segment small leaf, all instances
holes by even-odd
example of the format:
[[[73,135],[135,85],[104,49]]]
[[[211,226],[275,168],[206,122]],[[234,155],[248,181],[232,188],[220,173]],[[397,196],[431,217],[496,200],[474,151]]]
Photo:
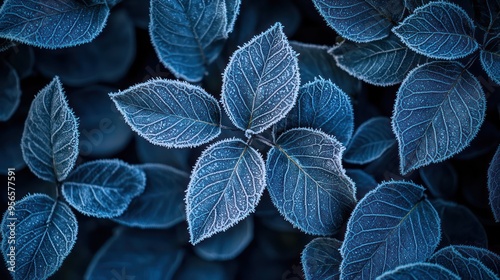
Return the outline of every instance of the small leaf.
[[[35,175],[44,180],[53,182],[65,180],[73,168],[78,156],[78,141],[79,137],[77,120],[72,111],[69,107],[64,94],[63,89],[58,77],[55,77],[50,84],[41,90],[34,99],[31,105],[25,124],[21,144],[24,159],[28,166]]]
[[[472,140],[477,134],[485,116],[486,104],[485,95],[478,80],[458,62],[437,61],[425,64],[412,71],[405,80],[398,91],[392,119],[393,130],[399,143],[400,165],[401,173],[405,174],[420,167],[445,160],[462,151]]]
[[[259,134],[284,117],[294,107],[300,84],[298,64],[295,52],[291,48],[283,31],[283,26],[278,22],[265,32],[255,37],[233,54],[223,76],[222,103],[228,115],[235,126],[249,134]]]
[[[185,219],[185,209],[183,200],[186,188],[189,182],[189,174],[183,172],[169,166],[158,164],[144,164],[137,167],[144,172],[146,177],[146,184],[144,192],[133,199],[125,212],[112,220],[131,227],[148,228],[168,228],[177,224]]]
[[[500,36],[497,36],[489,41],[484,48],[480,53],[480,58],[481,64],[483,68],[490,78],[496,83],[500,85]]]
[[[17,73],[15,69],[4,60],[0,58],[0,121],[6,121],[10,119],[17,109],[19,105],[21,97],[20,80]]]
[[[113,93],[109,95],[132,129],[145,139],[154,144],[170,148],[178,148],[199,146],[212,140],[220,134],[220,108],[216,100],[200,87],[178,81],[156,79],[133,86],[126,90],[117,93]]]
[[[392,27],[395,22],[399,22],[403,18],[404,8],[403,1],[401,0],[387,2],[379,0],[331,0],[327,1],[319,0],[313,0],[314,4],[329,26],[333,28],[338,34],[347,39],[357,42],[368,42],[382,39],[388,36]]]
[[[48,196],[43,194],[36,194],[27,196],[15,204],[15,212],[8,211],[4,214],[2,222],[2,249],[4,258],[8,266],[14,266],[15,272],[11,274],[16,279],[46,279],[57,271],[61,266],[64,260],[70,253],[77,239],[78,225],[76,218],[67,204],[59,200],[56,201]],[[13,229],[15,232],[15,239],[11,238]],[[12,252],[11,250],[12,246],[16,249]],[[11,243],[14,239],[16,243]],[[14,223],[14,227],[10,226]]]
[[[372,175],[371,175],[360,169],[347,169],[346,172],[347,176],[353,180],[355,184],[356,188],[356,199],[361,200],[366,194],[378,186],[377,182]]]
[[[239,13],[241,4],[241,0],[225,0],[226,9],[227,15],[227,21],[226,32],[227,34],[232,32],[234,28],[237,17]]]
[[[205,150],[198,160],[192,172],[191,178],[186,195],[186,204],[189,229],[191,239],[190,242],[194,245],[218,232],[224,231],[233,226],[253,212],[263,192],[265,184],[264,162],[260,154],[241,140],[227,139],[212,145]]]
[[[71,0],[6,0],[0,11],[0,37],[18,41],[33,46],[52,49],[75,46],[92,41],[102,30],[109,14],[109,8],[105,3],[87,4],[83,1]]]
[[[144,172],[119,160],[96,160],[80,165],[71,173],[63,184],[62,189],[62,194],[69,204],[83,214],[100,218],[109,218],[121,215],[128,207],[132,199],[141,194],[144,190],[146,181]]]
[[[377,188],[366,195],[357,205],[348,221],[345,239],[340,250],[343,260],[340,267],[341,279],[372,279],[384,272],[394,269],[401,265],[424,261],[435,251],[440,239],[440,220],[437,213],[428,200],[424,197],[424,188],[409,182],[397,181],[381,183]]]
[[[165,67],[169,69],[177,78],[182,78],[191,82],[201,81],[205,74],[207,66],[217,58],[222,49],[224,40],[227,36],[227,20],[226,1],[222,0],[209,1],[203,0],[185,1],[151,0],[149,31],[152,43],[158,56]]]
[[[429,279],[452,280],[458,280],[462,279],[449,270],[440,265],[435,264],[423,263],[414,263],[412,264],[402,265],[391,271],[388,271],[375,279],[378,280],[401,280],[424,279]]]
[[[202,258],[209,261],[221,261],[234,259],[247,247],[252,240],[254,235],[254,224],[252,218],[248,217],[234,226],[223,232],[221,232],[201,242],[194,247],[194,251]]]
[[[344,160],[347,162],[357,164],[366,164],[378,158],[392,146],[397,142],[391,129],[390,119],[383,117],[374,117],[363,123],[356,131],[351,142],[350,143],[344,156]]]
[[[495,218],[495,222],[500,222],[500,144],[495,153],[488,169],[488,180],[489,200],[491,208]]]
[[[451,198],[456,194],[458,187],[458,177],[457,173],[453,167],[449,162],[441,162],[443,163],[429,165],[419,169],[420,176],[430,192],[434,196],[438,198],[443,198],[447,199]]]
[[[330,280],[339,279],[340,274],[339,267],[342,258],[340,254],[339,249],[342,243],[336,239],[332,238],[321,237],[313,240],[305,247],[301,255],[301,261],[306,280]]]
[[[405,45],[401,41],[397,36],[392,34],[385,38],[374,42],[366,43],[357,43],[346,41],[333,48],[330,52],[334,57],[339,67],[351,75],[368,83],[380,86],[387,86],[401,83],[407,75],[409,71],[417,66],[428,62],[428,58],[411,50]]]
[[[500,275],[500,256],[486,249],[472,246],[462,245],[453,245],[452,247],[456,252],[460,253],[463,257],[468,258],[474,258],[478,260],[492,271],[498,275]]]
[[[353,110],[349,96],[329,80],[319,79],[314,81],[301,86],[297,99],[297,104],[289,113],[286,118],[282,119],[276,126],[276,132],[281,133],[292,128],[304,127],[309,128],[318,129],[334,137],[345,145],[348,143],[352,135],[354,127],[354,121]]]
[[[479,46],[474,37],[474,22],[460,6],[444,1],[438,2],[431,2],[424,6],[418,8],[397,27],[393,28],[393,32],[409,47],[416,52],[429,57],[439,59],[456,59],[464,57],[474,52]]]
[[[334,138],[322,132],[303,128],[289,130],[283,134],[276,140],[276,146],[269,151],[266,164],[268,190],[274,204],[279,211],[292,225],[309,234],[322,235],[333,235],[342,227],[356,202],[354,184],[346,175],[341,162],[342,154],[345,148]]]

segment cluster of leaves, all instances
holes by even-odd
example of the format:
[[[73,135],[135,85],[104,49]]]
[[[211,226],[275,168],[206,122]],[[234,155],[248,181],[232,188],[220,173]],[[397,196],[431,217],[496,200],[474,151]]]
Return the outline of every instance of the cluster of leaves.
[[[189,240],[196,255],[206,260],[228,260],[236,257],[253,241],[254,211],[275,228],[291,226],[306,234],[323,236],[309,242],[300,257],[306,279],[404,279],[408,278],[499,279],[500,257],[488,249],[484,227],[467,207],[447,201],[458,189],[456,170],[447,162],[435,165],[462,152],[478,134],[487,113],[486,95],[474,67],[478,57],[485,74],[500,85],[500,20],[500,1],[477,0],[467,5],[445,1],[310,0],[325,21],[344,39],[333,48],[288,41],[284,24],[271,22],[258,36],[249,21],[238,25],[237,17],[248,19],[256,15],[244,13],[239,0],[193,1],[150,0],[146,19],[136,16],[135,25],[147,29],[157,58],[175,79],[153,78],[119,91],[103,87],[93,89],[113,103],[125,138],[129,129],[137,134],[137,151],[150,162],[155,155],[149,143],[170,150],[159,156],[178,157],[157,163],[131,165],[119,159],[92,159],[76,166],[79,156],[84,153],[82,135],[104,142],[104,136],[82,130],[66,96],[61,81],[74,87],[118,80],[132,62],[134,29],[129,15],[139,4],[129,1],[6,0],[0,11],[0,49],[5,53],[21,44],[37,48],[38,71],[53,80],[33,98],[20,134],[21,167],[26,164],[32,173],[55,188],[55,198],[42,194],[29,195],[15,203],[17,241],[15,279],[47,279],[59,269],[77,241],[78,221],[71,208],[86,216],[109,219],[122,225],[93,258],[86,272],[85,279],[108,279],[127,267],[128,273],[142,279],[195,279],[197,269],[224,279],[220,266],[206,266],[192,255],[175,230],[187,220]],[[367,118],[355,129],[353,104],[361,91],[358,79],[376,86],[399,85],[391,118],[379,115]],[[1,58],[1,121],[7,121],[14,115],[21,100],[20,80],[29,76],[29,57],[7,56]],[[488,185],[491,210],[496,221],[500,222],[500,144],[492,143],[497,150],[488,168]],[[95,55],[102,48],[119,43],[106,40],[106,30],[126,46],[109,58],[110,63],[77,60],[75,54]],[[228,57],[219,88],[209,83],[214,68],[220,68],[230,44],[242,45]],[[9,267],[9,215],[7,210],[2,222],[2,252]],[[85,152],[99,158],[114,154],[109,149],[96,147]],[[188,153],[198,147],[203,147],[189,175]],[[423,186],[413,181],[415,169],[433,197],[442,199],[429,199]],[[393,152],[399,152],[399,170],[389,170]],[[73,60],[89,75],[65,70]],[[87,114],[94,113],[75,102],[74,110]],[[447,223],[454,214],[464,219],[462,224]],[[253,39],[235,37],[249,28]],[[391,173],[380,183],[380,167]],[[474,229],[462,236],[460,227],[465,225]],[[126,144],[126,140],[112,148],[120,151]],[[61,49],[56,54],[38,48]]]

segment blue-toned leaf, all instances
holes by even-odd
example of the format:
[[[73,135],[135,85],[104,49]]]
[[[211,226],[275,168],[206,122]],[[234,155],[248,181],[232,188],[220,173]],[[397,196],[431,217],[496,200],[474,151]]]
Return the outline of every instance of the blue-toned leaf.
[[[481,64],[483,68],[488,75],[495,83],[500,84],[500,36],[497,36],[489,41],[484,48],[480,53],[480,58]]]
[[[448,162],[441,162],[443,163],[433,164],[419,169],[420,176],[430,192],[434,196],[438,198],[452,198],[456,194],[458,187],[458,176],[455,170],[452,165]]]
[[[210,261],[206,261],[195,256],[188,256],[179,268],[172,279],[177,280],[229,280],[233,279],[227,270],[231,269],[230,263],[226,263]]]
[[[144,172],[119,160],[97,160],[85,163],[79,166],[71,173],[63,184],[62,189],[62,194],[69,204],[83,214],[95,217],[104,218],[109,218],[121,215],[128,207],[132,199],[141,194],[145,188],[146,181]]]
[[[463,255],[457,250],[455,250],[454,246],[449,246],[442,249],[432,255],[428,262],[438,264],[448,269],[459,276],[462,279],[493,279],[499,279],[490,269],[483,264],[477,259]]]
[[[374,177],[364,171],[360,169],[347,169],[346,171],[346,175],[354,181],[356,188],[356,199],[361,200],[366,194],[372,190],[377,187],[377,182]]]
[[[440,265],[427,263],[414,263],[400,266],[393,270],[386,272],[380,276],[375,279],[378,280],[405,280],[428,279],[453,280],[458,280],[462,279],[448,269]]]
[[[132,129],[145,139],[154,144],[170,148],[178,148],[198,146],[211,141],[220,134],[220,109],[218,101],[200,87],[178,81],[156,79],[131,87],[127,90],[109,95]]]
[[[122,5],[126,10],[134,24],[136,26],[142,29],[148,29],[150,17],[150,1],[125,0]]]
[[[106,22],[109,12],[109,6],[105,3],[85,3],[84,1],[70,0],[6,0],[0,11],[0,37],[6,38],[39,47],[52,49],[75,46],[92,41],[102,30]]]
[[[397,36],[392,34],[385,38],[374,42],[364,43],[357,43],[346,41],[333,48],[330,52],[335,58],[338,66],[353,76],[366,82],[374,85],[383,86],[387,86],[401,83],[410,71],[417,66],[428,62],[428,58],[413,51],[403,44]]]
[[[465,10],[470,17],[474,17],[477,12],[475,9],[476,2],[485,1],[491,1],[489,0],[480,0],[476,1],[464,0],[404,0],[406,8],[413,14],[414,10],[431,2],[439,2],[437,1],[454,3],[456,4]]]
[[[176,77],[192,82],[198,82],[205,76],[207,66],[217,58],[222,49],[224,41],[227,36],[227,20],[226,1],[222,0],[209,1],[205,0],[183,1],[151,0],[149,31],[153,45],[160,60]]]
[[[401,173],[405,174],[420,167],[447,159],[463,150],[476,135],[484,119],[486,107],[485,95],[478,80],[458,62],[437,61],[425,64],[410,72],[398,91],[392,119],[393,130],[399,143],[400,165]]]
[[[0,174],[4,175],[8,175],[8,168],[15,168],[16,170],[20,170],[26,166],[26,164],[23,159],[21,147],[19,144],[21,140],[23,130],[22,126],[14,124],[2,129],[2,135],[8,135],[8,137],[0,137]]]
[[[496,222],[500,222],[500,144],[495,153],[488,169],[488,180],[489,200],[491,208],[495,218]]]
[[[402,19],[404,11],[403,0],[398,0],[389,2],[380,0],[364,0],[360,1],[356,0],[313,0],[316,7],[327,23],[332,28],[343,37],[356,42],[368,42],[382,39],[388,36],[394,24]]]
[[[218,260],[218,261],[234,259],[236,257],[249,245],[253,238],[254,224],[250,216],[224,232],[221,232],[201,242],[194,247],[194,251],[205,260],[212,261]]]
[[[58,77],[55,77],[50,84],[43,88],[34,99],[32,103],[27,117],[25,123],[21,144],[24,159],[28,166],[35,175],[44,180],[55,182],[64,180],[72,170],[76,161],[78,154],[78,125],[77,120],[68,104]]]
[[[20,84],[19,78],[15,69],[3,59],[0,58],[0,121],[6,121],[10,119],[17,109],[19,105],[21,97],[21,93]]]
[[[492,271],[498,275],[500,275],[500,256],[486,249],[472,246],[462,245],[452,245],[453,249],[461,254],[464,258],[474,258],[478,260]]]
[[[189,173],[192,167],[189,161],[190,153],[191,149],[187,148],[179,149],[172,149],[154,145],[150,143],[142,137],[136,135],[135,140],[136,145],[135,147],[138,159],[144,163],[158,163],[168,165],[172,167],[176,168]]]
[[[226,9],[227,17],[227,21],[226,32],[227,34],[232,32],[234,28],[236,20],[240,10],[241,0],[225,0]]]
[[[20,80],[24,79],[32,75],[35,63],[35,59],[34,48],[28,45],[20,44],[5,53],[5,60],[15,69],[18,76]],[[49,77],[52,78],[53,76]]]
[[[474,38],[474,24],[472,20],[462,8],[457,5],[443,1],[444,2],[432,2],[422,7],[415,9],[414,13],[408,17],[399,25],[392,30],[407,46],[416,52],[429,57],[439,59],[455,59],[467,56],[477,50],[479,46],[477,42]]]
[[[283,31],[283,26],[279,22],[265,32],[255,37],[234,53],[223,75],[222,103],[228,115],[235,126],[249,134],[259,134],[284,117],[292,108],[295,104],[295,100],[299,90],[300,80],[298,65],[296,54],[291,47]]]
[[[360,81],[348,74],[337,66],[335,59],[327,51],[331,48],[327,46],[308,44],[293,41],[289,43],[292,47],[299,55],[298,59],[299,63],[299,68],[301,83],[305,84],[309,82],[313,82],[316,78],[320,77],[324,79],[330,80],[350,96],[354,95],[360,91],[362,86]]]
[[[185,220],[185,210],[183,198],[189,181],[189,174],[166,165],[158,164],[144,164],[137,167],[145,172],[146,180],[146,184],[144,192],[132,200],[126,211],[121,215],[113,219],[122,224],[129,226],[143,228],[169,228],[182,221]]]
[[[51,77],[58,75],[65,85],[78,86],[84,86],[99,82],[115,82],[125,76],[133,62],[136,54],[136,44],[135,29],[131,20],[126,11],[122,9],[114,10],[108,19],[106,26],[101,34],[93,40],[91,44],[86,44],[75,47],[55,50],[39,49],[35,48],[36,58],[36,67],[45,77]]]
[[[71,251],[77,239],[78,225],[76,218],[68,205],[59,200],[56,201],[48,196],[43,194],[35,194],[27,196],[15,204],[15,211],[8,211],[4,214],[1,227],[2,229],[2,249],[4,258],[8,267],[13,267],[15,272],[11,274],[16,279],[46,279],[57,271],[60,267],[65,259]],[[15,238],[12,240],[12,230],[14,230]]]
[[[354,128],[354,119],[353,110],[349,96],[329,80],[325,80],[320,78],[301,86],[297,99],[297,103],[285,118],[276,125],[276,133],[281,133],[292,128],[304,127],[309,128],[318,129],[328,134],[333,136],[344,145],[347,145],[352,135]]]
[[[500,31],[500,0],[479,0],[474,2],[478,11],[475,20],[477,25],[485,31],[484,38],[486,42],[491,36],[496,36]]]
[[[301,261],[305,277],[306,280],[330,280],[339,279],[340,274],[339,267],[342,258],[338,249],[341,247],[342,242],[336,239],[332,238],[321,237],[313,240],[305,247],[301,255]]]
[[[185,252],[176,241],[176,237],[175,232],[170,231],[150,230],[143,230],[127,228],[120,228],[100,249],[93,258],[85,274],[84,279],[89,280],[104,280],[115,279],[119,280],[160,279],[172,279],[172,277],[179,267],[184,257]]]
[[[437,213],[429,201],[424,197],[424,188],[409,182],[397,181],[381,183],[377,188],[366,195],[357,205],[348,221],[345,239],[340,251],[343,257],[340,269],[342,279],[372,279],[386,271],[392,270],[401,265],[424,261],[435,251],[440,239],[440,220]]]
[[[194,245],[216,233],[227,230],[249,215],[255,208],[263,192],[265,184],[264,162],[260,154],[241,140],[227,139],[212,145],[205,150],[198,160],[192,172],[191,178],[186,195],[186,204],[189,229],[191,239],[190,242]]]
[[[289,130],[283,134],[276,140],[276,146],[269,151],[266,164],[267,176],[267,187],[274,204],[281,214],[293,225],[306,233],[320,235],[331,235],[336,233],[343,225],[356,202],[354,184],[351,179],[347,177],[341,163],[342,154],[345,148],[334,138],[322,132],[303,128]]]
[[[397,142],[391,129],[390,119],[385,117],[374,117],[363,123],[356,131],[348,147],[343,159],[347,162],[357,164],[364,164],[372,161],[378,158],[392,146]]]

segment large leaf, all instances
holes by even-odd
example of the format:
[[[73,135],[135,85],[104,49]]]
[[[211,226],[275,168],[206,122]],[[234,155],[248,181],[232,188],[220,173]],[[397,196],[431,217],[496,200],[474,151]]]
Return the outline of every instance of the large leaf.
[[[117,107],[133,130],[153,144],[171,148],[178,148],[198,146],[212,140],[220,134],[220,108],[216,100],[200,87],[178,81],[156,79],[131,87],[124,91],[109,94]]]
[[[0,58],[0,121],[6,121],[10,119],[17,109],[19,105],[21,97],[20,80],[16,71],[12,66],[8,64],[5,60]]]
[[[401,83],[409,72],[418,65],[428,62],[428,58],[413,51],[403,44],[397,36],[392,34],[386,38],[374,42],[364,43],[357,43],[346,41],[333,48],[330,52],[335,58],[338,65],[344,70],[353,76],[368,83],[380,86],[387,86]]]
[[[85,3],[85,1],[71,0],[6,0],[0,11],[0,37],[6,38],[39,47],[51,49],[74,46],[89,42],[95,38],[102,31],[109,13],[109,6],[105,3]]]
[[[484,93],[478,80],[458,62],[437,61],[422,65],[411,72],[405,80],[398,91],[392,119],[392,126],[399,144],[400,164],[401,173],[405,174],[410,171],[429,164],[442,161],[458,153],[468,146],[479,130],[485,116],[486,102]]]
[[[495,153],[488,169],[488,180],[489,200],[491,208],[495,218],[496,222],[500,222],[500,144]]]
[[[320,79],[314,81],[301,86],[297,99],[297,104],[282,121],[276,124],[276,132],[281,133],[286,130],[301,127],[318,129],[328,134],[333,136],[344,145],[347,145],[352,135],[354,127],[354,119],[353,110],[349,96],[329,80]]]
[[[340,269],[342,279],[372,279],[386,271],[394,269],[401,265],[424,261],[435,251],[440,239],[440,220],[437,213],[428,200],[424,197],[424,188],[409,182],[397,181],[383,183],[364,197],[355,208],[348,223],[344,242],[340,250],[343,257]]]
[[[211,1],[205,0],[181,1],[157,0],[152,0],[151,2],[149,30],[152,42],[158,56],[164,65],[177,77],[193,82],[199,81],[204,77],[208,64],[214,61],[221,52],[225,38],[227,38],[227,26],[226,1],[222,0],[215,0]]]
[[[27,196],[16,203],[14,211],[8,211],[4,214],[1,227],[2,233],[2,249],[4,258],[8,267],[13,267],[14,273],[12,273],[15,280],[20,279],[46,279],[57,271],[74,246],[77,238],[78,226],[76,218],[67,204],[59,200],[56,201],[48,196],[43,194],[36,194]]]
[[[327,23],[332,28],[343,37],[356,42],[368,42],[382,39],[388,36],[394,24],[402,19],[404,11],[403,0],[388,1],[378,0],[364,0],[360,1],[356,0],[313,0],[316,7]]]
[[[320,237],[313,240],[305,247],[301,255],[301,260],[306,280],[330,280],[339,279],[340,275],[339,267],[342,258],[340,254],[339,249],[342,243],[338,240],[333,238]]]
[[[235,126],[249,134],[259,134],[285,116],[293,107],[299,90],[300,78],[296,54],[291,48],[283,31],[283,26],[279,22],[269,29],[253,39],[234,53],[223,75],[222,103],[231,120]]]
[[[189,229],[192,244],[194,245],[218,232],[224,231],[233,226],[253,212],[263,192],[265,184],[264,162],[260,154],[241,140],[229,139],[214,144],[207,148],[199,158],[192,172],[191,178],[186,195],[186,204]]]
[[[409,47],[416,52],[432,58],[443,59],[455,59],[467,56],[478,49],[479,45],[474,38],[474,25],[473,21],[462,8],[454,4],[445,1],[441,2],[437,1],[418,8],[398,26],[393,28],[393,32]]]
[[[283,134],[276,140],[276,146],[269,151],[266,164],[267,176],[267,187],[274,204],[281,214],[293,225],[306,233],[320,235],[331,235],[336,233],[343,225],[356,202],[354,184],[346,175],[341,162],[342,154],[345,148],[334,138],[322,132],[303,128],[289,130]]]
[[[58,78],[56,76],[49,85],[42,89],[34,99],[31,105],[25,124],[21,144],[24,159],[28,166],[35,175],[44,180],[53,182],[62,181],[66,178],[73,168],[78,155],[78,141],[79,137],[77,120],[67,103],[62,86]]]
[[[480,53],[480,58],[481,64],[488,75],[495,82],[500,85],[500,35],[499,35],[488,42],[484,48]]]
[[[453,251],[460,253],[463,257],[468,258],[474,258],[478,260],[492,271],[498,275],[500,275],[500,256],[486,249],[472,246],[460,245],[453,245]]]
[[[400,266],[393,270],[386,272],[380,276],[375,279],[378,280],[396,280],[429,279],[452,280],[458,280],[462,279],[449,270],[442,266],[436,264],[422,263],[414,263]]]
[[[82,213],[90,216],[102,218],[109,218],[121,215],[128,207],[132,199],[141,194],[144,190],[146,181],[144,172],[119,160],[96,160],[81,165],[73,171],[63,184],[62,189],[62,193],[69,204]]]

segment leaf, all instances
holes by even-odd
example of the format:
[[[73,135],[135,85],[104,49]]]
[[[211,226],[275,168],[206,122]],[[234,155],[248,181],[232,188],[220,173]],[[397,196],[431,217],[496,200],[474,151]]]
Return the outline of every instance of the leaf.
[[[216,233],[229,229],[254,211],[263,192],[265,185],[264,163],[261,155],[251,147],[240,140],[232,139],[227,139],[209,146],[200,156],[192,172],[186,195],[186,207],[190,236],[190,242],[194,245]]]
[[[194,247],[194,251],[202,258],[209,261],[221,261],[234,259],[244,250],[245,250],[254,237],[254,225],[253,220],[249,217],[234,226],[223,232],[221,232],[209,238],[202,241]]]
[[[81,165],[76,168],[62,185],[62,193],[64,197],[70,205],[83,214],[100,218],[110,218],[119,216],[126,210],[132,199],[139,195],[144,191],[146,181],[144,172],[119,160],[95,160]]]
[[[495,83],[500,84],[500,36],[497,36],[489,41],[484,48],[480,53],[480,58],[481,64],[483,68],[487,74]]]
[[[336,239],[332,238],[320,237],[312,240],[304,249],[301,255],[301,261],[305,277],[306,280],[330,280],[339,279],[340,273],[339,268],[341,260],[339,249],[342,243]]]
[[[494,36],[500,32],[500,0],[479,0],[474,2],[477,10],[476,12],[477,14],[475,19],[477,24],[479,28],[481,28],[485,31],[484,36],[485,42],[492,36]]]
[[[284,117],[294,107],[300,84],[300,79],[297,59],[295,53],[288,43],[281,24],[277,23],[269,29],[251,40],[242,47],[235,51],[223,75],[222,103],[233,124],[238,128],[245,131],[247,135],[254,134],[259,134]]]
[[[491,208],[495,218],[495,222],[500,222],[500,145],[499,145],[488,168],[488,180],[489,200]]]
[[[15,69],[3,59],[0,58],[0,121],[6,121],[10,119],[17,109],[19,105],[21,97],[20,81],[17,73]]]
[[[468,258],[474,258],[478,260],[492,271],[498,275],[500,275],[500,256],[486,249],[472,246],[462,245],[453,245],[452,247],[456,252],[460,253],[463,257]]]
[[[478,260],[461,254],[460,251],[454,249],[454,246],[450,246],[440,250],[432,255],[428,262],[438,264],[448,269],[459,276],[462,279],[499,279],[492,271],[484,265]]]
[[[17,41],[30,45],[38,47],[51,49],[75,46],[92,41],[96,36],[100,34],[106,22],[109,12],[109,8],[105,3],[95,4],[87,4],[82,1],[72,0],[43,0],[39,1],[31,0],[6,0],[0,11],[0,37]]]
[[[55,77],[51,82],[38,93],[32,102],[25,124],[23,134],[21,141],[21,146],[24,160],[33,173],[38,177],[44,180],[53,182],[65,180],[73,168],[78,156],[78,122],[68,104],[58,77]]]
[[[77,239],[78,225],[76,218],[67,204],[59,200],[56,201],[45,194],[35,194],[26,196],[15,204],[15,211],[6,211],[3,217],[2,224],[2,248],[4,258],[8,267],[14,267],[15,272],[11,274],[16,279],[46,279],[55,273],[61,266],[64,260],[70,253]],[[12,231],[14,231],[14,239],[12,239]]]
[[[179,148],[199,146],[212,140],[220,134],[220,124],[221,118],[219,105],[215,99],[200,87],[179,81],[155,79],[139,84],[117,93],[110,93],[111,98],[131,128],[141,136],[153,144],[171,148]]]
[[[419,171],[420,176],[425,184],[432,195],[438,198],[452,198],[456,194],[458,187],[458,177],[457,173],[451,164],[447,162],[442,162],[444,163],[435,164],[423,167]]]
[[[336,85],[330,81],[320,78],[301,86],[297,99],[297,104],[288,114],[286,118],[282,119],[276,126],[277,133],[281,133],[292,128],[304,127],[318,129],[334,137],[344,145],[348,143],[352,135],[354,128],[354,119],[353,110],[349,96],[345,93]]]
[[[413,264],[402,265],[391,271],[388,271],[375,279],[378,280],[395,280],[428,279],[453,280],[457,280],[462,279],[449,270],[440,265],[435,264],[423,263],[411,263]]]
[[[158,163],[168,165],[172,167],[176,168],[189,173],[192,167],[189,161],[191,149],[187,148],[179,149],[171,149],[151,144],[146,140],[142,137],[136,136],[135,139],[136,145],[135,147],[138,159],[144,163]]]
[[[209,1],[203,0],[187,1],[151,0],[149,31],[152,43],[158,56],[165,67],[169,69],[177,78],[182,78],[191,82],[200,82],[205,74],[207,66],[217,58],[222,49],[224,41],[227,37],[227,17],[226,4],[224,0]]]
[[[232,32],[234,28],[237,17],[239,13],[241,4],[241,0],[225,0],[226,9],[227,15],[227,21],[226,32],[227,34]]]
[[[145,164],[136,166],[145,173],[146,179],[146,184],[144,192],[133,199],[125,212],[112,220],[122,224],[133,227],[146,228],[169,228],[185,220],[185,209],[183,201],[185,190],[189,182],[189,174],[183,172],[169,166],[160,164]]]
[[[32,75],[35,63],[35,59],[34,48],[30,46],[22,44],[19,44],[5,52],[4,60],[9,64],[15,69],[20,81]],[[53,76],[49,77],[52,78]]]
[[[201,259],[194,256],[190,256],[185,259],[173,278],[173,279],[178,280],[203,280],[207,279],[214,280],[228,280],[232,279],[228,270],[232,268],[228,263],[210,261],[206,261]]]
[[[401,23],[392,30],[408,47],[416,52],[429,57],[439,59],[456,59],[464,57],[474,52],[479,46],[474,37],[474,22],[460,6],[445,1],[441,2],[429,2],[424,6],[415,9],[414,13],[408,17]]]
[[[384,86],[394,85],[402,82],[407,75],[409,71],[417,66],[428,62],[428,58],[411,50],[405,45],[401,41],[397,36],[392,34],[385,38],[374,42],[364,43],[357,43],[345,41],[331,49],[330,52],[334,57],[338,66],[351,75],[373,85]]]
[[[343,159],[348,163],[359,164],[366,164],[378,158],[391,147],[396,143],[389,119],[385,117],[374,117],[363,123],[356,131],[348,147]]]
[[[23,169],[26,165],[23,159],[21,148],[20,144],[23,130],[22,126],[14,124],[13,125],[9,125],[2,129],[2,135],[7,135],[10,137],[0,137],[0,174],[8,176],[8,169],[13,168],[17,170]]]
[[[425,64],[412,71],[405,80],[398,91],[392,119],[393,130],[399,143],[400,165],[401,173],[405,174],[420,167],[445,160],[462,151],[476,135],[483,121],[485,114],[486,102],[484,93],[478,80],[458,62],[437,61]]]
[[[99,250],[94,256],[85,274],[84,279],[89,280],[105,280],[114,279],[118,280],[151,279],[171,279],[181,264],[184,257],[185,253],[179,244],[176,244],[176,234],[172,231],[148,230],[143,230],[128,228],[120,228]]]
[[[384,272],[394,269],[401,265],[424,261],[435,251],[440,239],[440,220],[437,213],[428,200],[424,197],[424,188],[409,182],[399,181],[391,181],[380,184],[377,188],[366,195],[357,205],[352,213],[347,225],[347,229],[344,242],[340,250],[343,260],[340,267],[341,279],[372,279]]]
[[[333,235],[341,228],[356,203],[354,184],[351,179],[347,177],[341,163],[342,154],[345,148],[334,138],[322,132],[303,128],[296,128],[283,133],[277,140],[275,146],[269,151],[266,164],[267,176],[267,187],[274,204],[281,214],[293,225],[308,234],[323,235]]]
[[[313,0],[316,7],[329,26],[333,28],[341,36],[355,42],[368,42],[382,39],[388,36],[393,25],[402,19],[404,11],[403,1],[398,0],[389,2],[378,0],[365,0],[361,1],[355,0],[331,0],[327,1],[319,0]]]
[[[377,187],[377,182],[374,177],[364,171],[360,169],[347,169],[346,171],[346,175],[354,181],[356,188],[356,199],[361,200],[365,195],[376,187]]]

